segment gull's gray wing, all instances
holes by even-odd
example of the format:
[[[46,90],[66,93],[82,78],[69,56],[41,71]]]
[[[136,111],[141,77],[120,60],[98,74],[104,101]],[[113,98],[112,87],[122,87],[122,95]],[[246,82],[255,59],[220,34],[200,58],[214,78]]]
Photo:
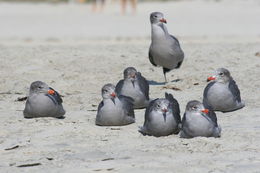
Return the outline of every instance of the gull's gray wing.
[[[165,97],[171,104],[172,109],[173,113],[173,115],[175,119],[178,124],[181,123],[180,110],[178,101],[172,96],[172,94],[165,93]]]
[[[241,102],[240,91],[236,83],[233,79],[230,79],[229,84],[229,88],[236,101]]]
[[[209,113],[207,114],[208,116],[214,124],[215,127],[218,127],[217,121],[217,117],[215,113],[212,109],[209,109]]]
[[[138,72],[137,75],[138,82],[141,90],[144,94],[147,100],[149,100],[149,84],[146,79],[142,76],[140,72]]]
[[[151,121],[150,118],[150,116],[149,115],[153,108],[154,103],[157,99],[153,100],[152,100],[147,107],[145,113],[145,119],[144,124],[141,128],[140,126],[138,131],[142,134],[145,135],[150,135],[146,128],[147,124]]]
[[[153,109],[154,104],[156,100],[158,100],[158,98],[154,100],[151,101],[146,109],[145,114],[145,119],[144,126],[145,126],[147,122],[148,124],[151,120],[150,119],[149,113],[150,115],[150,113]]]
[[[180,137],[183,138],[190,138],[193,136],[189,134],[189,125],[190,124],[186,123],[186,114],[185,112],[182,118],[181,124],[181,128]]]
[[[208,84],[204,90],[203,97],[203,104],[205,108],[210,109],[211,109],[211,105],[209,104],[207,99],[209,98],[207,98],[208,92],[211,86],[212,86],[217,82],[213,81],[209,83]]]
[[[104,106],[104,102],[102,100],[98,106],[98,108],[97,112],[99,112],[102,107]]]
[[[150,46],[149,51],[149,59],[152,65],[157,66],[154,61],[153,59],[152,50],[151,52],[152,47],[151,49],[152,46]]]
[[[133,105],[134,100],[130,97],[125,96],[121,95],[118,96],[118,97],[121,102],[123,106],[123,108],[126,112],[128,116],[135,118],[134,109],[133,107],[134,103]]]
[[[176,45],[180,47],[180,44],[177,38],[172,35],[169,36],[175,41]]]
[[[124,80],[120,80],[117,84],[115,90],[115,92],[119,95],[121,95],[122,87],[123,89]]]
[[[184,57],[184,53],[181,48],[180,44],[177,38],[176,38],[172,35],[170,35],[170,37],[172,40],[171,47],[173,48],[170,50],[170,54],[175,55],[176,61],[178,61],[176,67],[175,66],[176,70],[178,67],[179,69],[183,61]]]

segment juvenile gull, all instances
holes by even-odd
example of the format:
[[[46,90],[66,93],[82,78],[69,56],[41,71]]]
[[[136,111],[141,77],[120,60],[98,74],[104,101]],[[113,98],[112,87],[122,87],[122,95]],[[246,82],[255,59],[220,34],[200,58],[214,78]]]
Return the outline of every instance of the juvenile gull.
[[[240,92],[238,87],[235,82],[231,76],[229,71],[224,68],[220,68],[216,70],[215,75],[208,78],[208,81],[211,81],[206,87],[204,90],[203,99],[203,103],[208,109],[209,107],[215,111],[220,111],[225,112],[234,111],[242,108],[246,105],[245,104],[242,100],[241,102]]]
[[[204,137],[220,137],[221,133],[221,128],[218,126],[216,114],[212,110],[206,109],[202,103],[196,100],[194,100],[187,103],[186,110],[182,119],[182,128],[180,133],[180,137],[183,138],[189,138],[201,136]]]
[[[140,72],[136,72],[138,71],[133,67],[129,67],[124,70],[124,79],[119,81],[117,85],[116,86],[116,93],[119,95],[129,96],[129,97],[133,98],[134,102],[134,108],[143,108],[147,106],[149,102],[149,85],[146,79],[142,76]]]
[[[156,99],[150,102],[149,106],[146,108],[145,117],[145,121],[143,127],[140,127],[139,132],[143,134],[144,135],[150,135],[158,137],[163,136],[165,136],[173,134],[178,134],[181,123],[180,112],[179,105],[176,99],[174,99],[172,95],[167,93],[165,93],[165,98]]]
[[[36,81],[31,84],[30,89],[29,96],[27,99],[24,111],[23,112],[25,118],[49,117],[62,118],[64,118],[65,111],[63,108],[62,103],[63,101],[60,96],[59,93],[45,83],[41,81]]]
[[[184,58],[184,54],[181,48],[178,39],[173,36],[169,34],[165,24],[163,24],[167,22],[164,18],[164,15],[160,12],[154,12],[150,14],[151,30],[152,30],[151,37],[152,42],[151,43],[149,51],[149,59],[151,63],[155,66],[162,66],[165,79],[165,82],[167,82],[166,76],[166,72],[168,72],[171,70],[176,69],[180,67],[182,63]]]
[[[96,125],[105,126],[118,126],[127,125],[135,122],[135,118],[133,106],[133,100],[132,98],[121,95],[117,96],[115,92],[115,86],[112,84],[107,84],[102,87],[102,91],[101,91],[103,99],[99,105],[98,108],[96,119]]]

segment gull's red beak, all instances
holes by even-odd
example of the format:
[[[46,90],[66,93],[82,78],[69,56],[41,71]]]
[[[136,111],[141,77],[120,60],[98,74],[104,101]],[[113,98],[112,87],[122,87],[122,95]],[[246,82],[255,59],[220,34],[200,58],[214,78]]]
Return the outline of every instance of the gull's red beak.
[[[169,110],[166,109],[162,109],[162,112],[167,112]]]
[[[52,95],[56,92],[54,90],[50,89],[48,90],[48,94]]]
[[[114,92],[110,94],[112,97],[116,97],[116,96],[115,92]]]
[[[160,22],[165,23],[167,23],[166,19],[162,18],[161,20],[160,18]]]
[[[200,112],[202,112],[208,114],[209,113],[209,109],[205,109]]]
[[[211,81],[216,79],[216,77],[212,76],[211,76],[207,78],[207,81]]]

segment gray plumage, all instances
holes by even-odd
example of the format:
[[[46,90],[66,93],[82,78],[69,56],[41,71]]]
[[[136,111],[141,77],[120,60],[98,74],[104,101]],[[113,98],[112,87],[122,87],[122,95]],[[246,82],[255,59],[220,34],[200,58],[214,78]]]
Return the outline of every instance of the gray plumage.
[[[241,98],[239,89],[236,83],[231,76],[229,71],[227,69],[223,68],[218,68],[220,69],[217,69],[214,76],[208,78],[208,80],[212,80],[206,87],[204,90],[203,97],[203,103],[207,108],[211,108],[215,111],[220,111],[224,112],[235,111],[235,110],[243,108],[245,105],[243,101],[241,101]]]
[[[127,125],[135,122],[135,118],[133,106],[133,99],[129,97],[123,96],[124,95],[117,96],[115,92],[115,86],[111,84],[107,84],[102,87],[102,91],[101,91],[103,99],[99,105],[98,108],[96,119],[96,125],[105,126],[118,126]]]
[[[116,86],[116,92],[118,95],[122,95],[127,96],[133,98],[134,102],[134,108],[143,108],[147,106],[149,102],[149,85],[146,79],[142,76],[140,72],[136,72],[138,71],[136,69],[132,67],[129,67],[124,70],[124,79],[119,81],[117,85]]]
[[[30,89],[29,96],[27,99],[24,111],[23,112],[25,118],[49,117],[62,118],[64,118],[65,110],[63,109],[62,102],[63,102],[58,92],[56,91],[45,83],[41,81],[36,81],[31,84]]]
[[[165,136],[173,134],[178,134],[181,122],[179,105],[176,99],[174,99],[172,95],[167,93],[165,93],[165,100],[164,98],[158,99],[151,101],[145,112],[145,121],[143,127],[140,127],[139,132],[143,134],[144,135],[150,135],[158,137],[163,136]]]
[[[182,138],[189,138],[201,136],[204,137],[220,137],[221,135],[221,128],[222,127],[218,126],[217,119],[215,112],[213,110],[205,109],[204,105],[200,102],[196,100],[195,100],[188,102],[182,121],[182,126],[180,134],[181,139]]]
[[[173,36],[169,34],[165,25],[166,21],[164,18],[163,14],[160,12],[154,12],[150,14],[151,30],[152,30],[151,37],[152,40],[149,51],[149,59],[151,63],[155,66],[159,66],[163,67],[163,71],[165,79],[165,82],[167,82],[166,76],[166,72],[168,72],[171,70],[176,69],[180,67],[183,61],[184,57],[184,53],[181,48],[178,39]]]

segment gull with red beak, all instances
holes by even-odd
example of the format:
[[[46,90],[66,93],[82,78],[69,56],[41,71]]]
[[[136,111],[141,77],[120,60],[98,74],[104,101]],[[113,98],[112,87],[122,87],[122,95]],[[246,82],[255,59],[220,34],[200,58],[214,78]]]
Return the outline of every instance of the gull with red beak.
[[[107,84],[102,87],[102,88],[101,92],[103,100],[101,102],[98,107],[98,109],[96,119],[96,125],[103,126],[121,126],[130,124],[135,122],[135,118],[133,106],[133,99],[129,97],[120,95],[118,97],[115,91],[115,86],[112,84]]]
[[[25,118],[49,117],[62,118],[64,118],[65,111],[63,108],[62,103],[63,101],[60,96],[59,93],[45,83],[41,81],[36,81],[31,84],[30,89],[29,96],[27,99],[24,111],[23,112]]]
[[[179,128],[181,125],[180,111],[178,102],[171,94],[165,93],[165,98],[156,99],[150,102],[149,106],[146,109],[144,126],[140,127],[139,132],[143,134],[143,135],[156,136],[156,137],[165,136],[173,134],[178,134],[179,130]]]
[[[182,119],[182,126],[180,134],[181,139],[182,138],[191,138],[200,136],[203,137],[220,137],[221,135],[221,128],[218,124],[217,122],[217,118],[215,112],[212,110],[206,109],[202,103],[196,100],[194,100],[187,103],[186,110]]]
[[[146,79],[142,76],[140,72],[136,72],[138,71],[133,67],[129,67],[124,70],[124,79],[119,81],[117,85],[116,86],[116,92],[117,94],[126,96],[131,97],[134,101],[134,108],[142,108],[147,107],[147,106],[149,102],[149,85]]]
[[[216,111],[228,112],[237,110],[243,108],[246,104],[241,100],[240,91],[236,83],[233,79],[228,70],[224,68],[220,68],[218,69],[217,69],[214,76],[208,77],[207,81],[211,81],[206,87],[204,90],[203,99],[203,103],[208,109],[208,107]]]
[[[167,82],[166,76],[166,72],[168,72],[171,70],[176,69],[180,67],[183,61],[184,57],[184,53],[181,48],[178,39],[173,36],[169,34],[165,24],[167,23],[166,20],[161,12],[154,12],[150,14],[151,30],[152,30],[151,37],[151,43],[149,51],[149,59],[152,65],[157,66],[161,66],[163,69],[163,73],[165,78],[165,82]]]

